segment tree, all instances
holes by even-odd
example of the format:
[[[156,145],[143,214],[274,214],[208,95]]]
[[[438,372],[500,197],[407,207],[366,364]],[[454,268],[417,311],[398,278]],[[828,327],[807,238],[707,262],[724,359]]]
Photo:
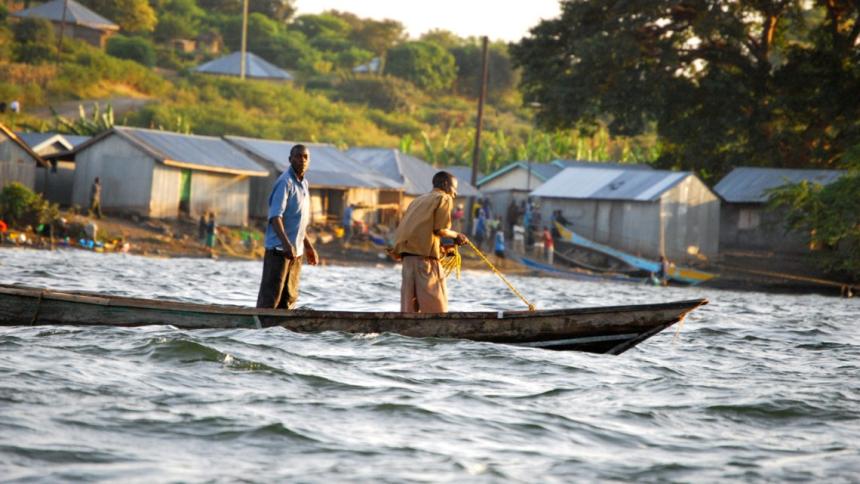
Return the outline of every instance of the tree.
[[[307,38],[312,39],[322,36],[340,38],[346,39],[349,35],[351,30],[351,25],[339,17],[324,13],[316,15],[312,14],[302,15],[296,18],[290,25],[290,29],[295,29],[303,33]]]
[[[148,40],[141,37],[127,37],[120,35],[115,35],[108,40],[107,47],[107,53],[115,57],[132,60],[146,66],[151,67],[155,65],[156,59],[156,53],[153,44]]]
[[[385,68],[386,73],[409,81],[417,86],[430,91],[440,91],[450,88],[456,77],[456,67],[454,58],[448,51],[434,43],[417,41],[404,43],[391,49],[388,53]]]
[[[287,22],[294,14],[296,10],[294,0],[249,0],[249,13],[259,13],[278,22]],[[230,15],[241,15],[243,10],[243,0],[197,0],[198,5],[207,12]]]
[[[160,42],[169,41],[175,39],[189,39],[195,37],[198,32],[198,25],[196,21],[190,17],[183,16],[168,12],[161,16],[155,29],[154,38]]]
[[[130,32],[152,32],[156,26],[157,20],[156,13],[147,0],[81,0],[82,3],[99,14],[117,23],[124,30]]]
[[[848,173],[835,182],[826,186],[805,182],[791,184],[772,190],[770,194],[770,205],[775,208],[781,208],[787,210],[786,229],[808,234],[810,244],[825,249],[820,253],[819,261],[825,269],[854,282],[860,281],[860,163],[855,162]],[[854,149],[855,158],[860,150]]]
[[[476,98],[479,94],[482,71],[482,48],[473,42],[458,46],[454,46],[449,49],[455,59],[457,67],[457,78],[454,89],[460,94]],[[488,59],[488,92],[490,96],[497,97],[509,91],[514,87],[515,77],[511,60],[506,45],[494,43],[489,46]]]
[[[50,61],[56,57],[56,44],[54,30],[49,20],[38,18],[25,18],[13,25],[13,36],[15,43],[13,48],[15,60],[23,63],[36,64]]]
[[[381,57],[385,56],[387,51],[407,38],[405,28],[402,23],[394,20],[385,19],[380,21],[372,20],[366,20],[358,30],[353,30],[352,39],[362,48],[372,52],[376,55]]]
[[[13,33],[15,42],[20,43],[29,43],[50,44],[55,43],[55,36],[53,26],[49,20],[41,18],[28,18],[22,19],[13,25]]]
[[[706,2],[691,0],[655,0],[651,2],[580,1],[563,0],[561,18],[543,21],[531,30],[530,35],[510,48],[516,66],[522,67],[522,87],[525,103],[539,103],[537,118],[546,127],[589,127],[607,119],[613,134],[633,135],[656,129],[663,147],[661,163],[695,169],[712,180],[738,164],[795,167],[836,167],[846,149],[860,142],[860,97],[860,70],[856,49],[860,27],[860,4],[837,0],[717,0]]]

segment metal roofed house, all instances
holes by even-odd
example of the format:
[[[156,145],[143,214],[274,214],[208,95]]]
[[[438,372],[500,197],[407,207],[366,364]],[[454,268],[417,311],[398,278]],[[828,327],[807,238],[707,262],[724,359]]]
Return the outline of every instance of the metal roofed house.
[[[436,168],[421,159],[404,153],[396,149],[384,148],[351,148],[346,151],[347,155],[380,172],[385,176],[397,182],[404,189],[404,208],[415,198],[432,190],[432,179],[435,174],[446,168]],[[458,179],[459,186],[457,203],[464,203],[463,199],[467,197],[481,197],[480,192],[466,180]]]
[[[130,212],[153,218],[177,218],[182,214],[195,218],[207,212],[215,212],[217,223],[228,225],[242,225],[248,222],[250,191],[250,178],[267,176],[268,172],[245,154],[221,138],[126,127],[115,127],[78,146],[74,152],[76,165],[72,201],[82,207],[88,207],[90,190],[94,178],[99,176],[102,186],[102,206],[105,211]]]
[[[70,206],[74,180],[74,158],[70,153],[76,147],[89,140],[89,136],[70,135],[55,133],[26,133],[18,132],[19,137],[51,165],[39,170],[36,179],[36,191],[43,194],[46,199],[62,206]]]
[[[314,222],[340,221],[344,210],[350,203],[365,207],[365,223],[387,223],[397,219],[401,207],[402,189],[397,182],[356,161],[332,145],[313,143],[302,143],[310,149],[310,166],[306,176],[310,185],[312,210]],[[268,177],[253,180],[251,185],[252,195],[252,217],[265,219],[268,212],[268,197],[277,178],[289,168],[289,152],[297,142],[248,138],[235,136],[225,136],[226,140],[251,156],[269,171]]]
[[[0,189],[13,182],[18,182],[31,190],[35,190],[38,169],[47,167],[47,163],[18,136],[4,125],[0,123]]]
[[[695,260],[699,254],[709,257],[718,255],[720,199],[693,173],[629,168],[606,168],[572,167],[565,169],[532,192],[531,196],[537,198],[542,219],[548,221],[555,210],[560,210],[572,224],[571,229],[585,237],[618,249],[654,259],[663,254],[671,260]]]
[[[77,2],[73,0],[54,0],[10,14],[17,18],[41,18],[50,20],[59,37],[61,27],[64,34],[84,41],[103,49],[108,38],[120,30],[120,26],[103,17]]]
[[[825,185],[832,183],[844,175],[844,171],[832,170],[790,169],[747,167],[739,167],[734,169],[715,186],[714,190],[723,200],[721,215],[720,241],[722,250],[771,250],[785,252],[801,253],[808,251],[807,238],[797,232],[786,232],[784,225],[785,210],[768,210],[768,190],[791,183],[797,183],[803,181]]]
[[[459,165],[454,166],[448,166],[441,169],[449,172],[455,176],[459,181],[463,181],[471,183],[471,178],[472,170],[471,166]],[[480,180],[484,175],[479,171],[477,174],[477,180]]]
[[[293,76],[288,72],[270,63],[258,56],[250,52],[246,52],[245,64],[246,68],[246,78],[264,80],[285,81],[289,81],[293,80]],[[234,53],[209,61],[194,68],[195,72],[206,74],[232,76],[240,77],[241,71],[241,52],[234,52]]]

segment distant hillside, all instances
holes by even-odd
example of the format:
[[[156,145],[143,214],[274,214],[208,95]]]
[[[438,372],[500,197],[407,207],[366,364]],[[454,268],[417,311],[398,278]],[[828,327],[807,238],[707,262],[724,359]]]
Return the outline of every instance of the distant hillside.
[[[0,114],[0,121],[33,130],[61,129],[44,108],[61,105],[68,109],[69,101],[98,99],[139,100],[122,104],[129,111],[114,121],[124,124],[216,135],[230,134],[268,138],[329,142],[341,146],[375,146],[398,147],[441,165],[468,163],[471,158],[481,49],[476,39],[464,39],[444,31],[431,31],[418,40],[409,40],[399,22],[362,19],[348,13],[337,12],[293,17],[287,1],[252,1],[258,10],[249,19],[249,50],[295,76],[296,82],[282,83],[195,74],[193,67],[238,48],[241,19],[234,2],[225,0],[153,0],[152,19],[142,6],[148,2],[110,2],[91,0],[80,2],[120,24],[123,32],[108,39],[105,51],[67,38],[58,54],[56,33],[45,22],[16,20],[0,12],[0,100],[18,99],[24,107],[23,115]],[[574,131],[544,132],[535,128],[529,108],[523,108],[506,44],[491,44],[489,96],[486,109],[481,168],[486,173],[515,159],[545,160],[563,158],[648,161],[657,157],[653,137],[610,140],[604,129],[587,137]],[[121,5],[137,5],[138,11],[121,11]],[[377,66],[380,72],[356,73]]]

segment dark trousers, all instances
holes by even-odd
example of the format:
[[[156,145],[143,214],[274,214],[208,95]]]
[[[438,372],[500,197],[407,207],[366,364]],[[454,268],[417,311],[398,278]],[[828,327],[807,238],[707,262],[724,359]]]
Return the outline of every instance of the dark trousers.
[[[288,259],[280,253],[276,253],[271,249],[266,249],[264,257],[262,278],[257,303],[257,308],[278,309],[291,309],[295,304],[298,298],[299,284],[301,265],[301,257]]]

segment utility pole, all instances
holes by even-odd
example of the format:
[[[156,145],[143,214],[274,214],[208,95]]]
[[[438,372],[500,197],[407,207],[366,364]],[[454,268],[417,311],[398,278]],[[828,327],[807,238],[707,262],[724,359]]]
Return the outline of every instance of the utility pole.
[[[482,36],[482,72],[476,124],[476,129],[474,147],[472,161],[471,181],[472,186],[476,186],[480,153],[480,144],[482,127],[484,100],[485,102],[488,74],[488,36]],[[469,224],[470,228],[474,222],[473,216],[475,197],[470,197],[468,205],[468,217]]]
[[[244,0],[243,7],[242,37],[241,39],[240,70],[240,79],[244,80],[246,76],[247,46],[247,33],[248,11],[248,0]]]
[[[68,0],[64,0],[63,7],[62,19],[60,25],[60,32],[58,44],[58,62],[61,57],[64,35],[65,26],[67,18],[68,4]]]

